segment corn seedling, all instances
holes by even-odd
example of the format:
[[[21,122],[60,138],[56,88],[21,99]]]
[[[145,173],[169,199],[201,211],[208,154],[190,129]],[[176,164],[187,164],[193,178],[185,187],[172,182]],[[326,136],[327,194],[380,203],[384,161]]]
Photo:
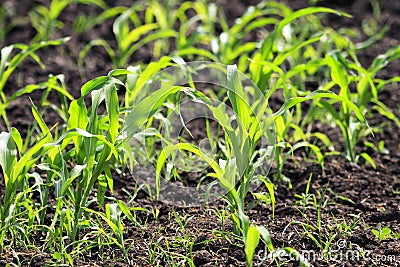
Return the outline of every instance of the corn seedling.
[[[58,40],[43,42],[36,44],[30,45],[20,44],[16,44],[5,47],[1,49],[0,74],[0,115],[4,120],[7,127],[9,127],[9,124],[6,113],[6,109],[10,102],[16,98],[24,94],[29,93],[33,91],[44,87],[42,86],[29,86],[23,89],[17,91],[12,95],[8,99],[6,95],[5,96],[4,89],[7,81],[11,75],[16,69],[24,60],[28,56],[32,57],[43,69],[44,65],[42,64],[40,59],[35,53],[36,50],[49,46],[57,46],[62,44],[69,40],[69,38],[64,38]],[[15,55],[12,54],[13,50],[21,50]],[[61,93],[70,96],[66,91],[61,89]],[[55,89],[59,89],[58,87],[54,87]]]
[[[45,136],[39,140],[36,144],[23,154],[19,154],[19,152],[22,148],[22,139],[19,133],[15,128],[11,128],[11,132],[2,132],[0,135],[0,147],[1,151],[0,156],[0,162],[3,172],[6,188],[0,212],[1,219],[0,240],[1,245],[0,250],[3,251],[4,247],[4,240],[9,229],[9,228],[13,226],[20,206],[19,203],[27,192],[25,187],[26,179],[29,170],[45,151],[43,147],[48,141],[49,143],[51,137]],[[24,189],[22,192],[18,193],[20,189]]]
[[[272,62],[276,65],[281,64],[292,52],[312,43],[317,41],[316,39],[312,38],[308,40],[297,43],[287,48],[283,51],[279,51],[276,43],[278,39],[290,26],[290,24],[294,22],[298,19],[305,16],[323,12],[326,13],[331,13],[344,16],[345,14],[328,8],[316,7],[310,7],[287,14],[284,18],[277,26],[275,30],[265,38],[260,49],[253,55],[254,63],[250,67],[251,78],[257,85],[263,91],[267,89],[267,83],[270,79],[273,70],[269,68],[265,68],[259,62],[267,61]],[[274,58],[274,51],[278,52],[278,56]]]
[[[381,93],[392,83],[400,83],[400,77],[382,78],[379,72],[400,57],[398,46],[376,57],[370,66],[361,65],[359,51],[370,47],[388,31],[389,25],[379,29],[378,23],[383,1],[371,0],[374,18],[364,21],[362,28],[368,39],[360,43],[351,42],[358,32],[344,28],[336,30],[323,25],[320,12],[350,17],[345,13],[322,7],[312,7],[294,11],[284,4],[267,0],[255,6],[249,6],[241,16],[232,20],[217,3],[169,0],[134,3],[130,6],[109,7],[105,2],[93,0],[51,0],[48,6],[36,4],[27,17],[36,31],[30,45],[14,44],[1,49],[0,72],[0,113],[8,132],[0,132],[0,161],[5,187],[1,196],[0,217],[0,253],[20,248],[48,253],[53,258],[43,264],[73,266],[78,258],[96,253],[99,260],[132,263],[132,251],[144,244],[149,247],[138,259],[142,263],[157,266],[196,266],[197,246],[221,241],[244,251],[246,265],[282,264],[278,257],[258,263],[255,255],[263,244],[266,252],[300,258],[300,265],[307,266],[307,262],[292,248],[275,248],[268,230],[248,216],[252,207],[267,206],[263,214],[277,217],[277,177],[287,180],[285,164],[292,155],[294,161],[315,160],[321,167],[324,180],[326,156],[341,154],[353,163],[363,159],[376,168],[372,155],[364,150],[390,154],[392,143],[381,140],[375,144],[365,137],[378,132],[379,125],[368,126],[367,121],[378,113],[399,126],[398,111],[391,109],[380,100]],[[92,79],[82,86],[80,97],[76,99],[68,92],[64,75],[51,75],[42,83],[24,84],[20,90],[8,90],[7,83],[28,56],[44,68],[36,50],[64,44],[68,38],[51,41],[63,26],[63,17],[73,5],[91,5],[96,8],[67,20],[74,21],[73,30],[76,35],[85,34],[111,19],[114,41],[96,39],[82,45],[78,60],[79,71],[83,71],[85,61],[95,46],[105,49],[115,68],[106,75]],[[296,201],[294,205],[301,216],[301,221],[293,221],[312,242],[323,251],[329,250],[338,236],[349,236],[357,229],[360,217],[334,219],[335,225],[325,225],[323,210],[338,200],[355,203],[329,189],[312,191],[311,174],[305,192],[294,195]],[[184,206],[209,204],[216,199],[225,200],[226,206],[208,207],[206,211],[221,223],[223,229],[207,231],[211,236],[202,241],[188,232],[196,217],[182,209],[174,209],[168,214],[160,206],[135,207],[139,190],[149,193],[148,200],[168,201],[170,196],[180,195],[177,186],[189,197],[173,198],[173,203]],[[42,90],[44,95],[36,106],[32,103],[33,123],[25,139],[23,132],[11,127],[16,121],[8,121],[10,107],[19,97]],[[7,6],[10,1],[6,1],[0,8],[0,43],[6,43],[5,38],[14,27],[26,22]],[[114,191],[115,176],[134,177],[136,186],[120,189],[129,197],[126,204],[118,199],[120,191]],[[379,225],[371,232],[380,241],[399,238],[399,234]],[[64,125],[47,126],[45,111],[50,107],[61,117]],[[193,131],[185,115],[185,110],[201,115],[200,131]],[[343,141],[334,140],[325,129],[327,125],[331,127],[339,126]],[[152,60],[147,65],[147,58],[139,58],[134,66],[128,66],[143,50],[151,50]],[[150,240],[127,239],[132,226]],[[23,254],[14,253],[14,265],[27,265]],[[156,226],[165,221],[175,228],[171,237],[167,228]],[[205,62],[187,63],[183,61],[205,59],[224,64]],[[395,184],[386,193],[399,194],[399,187]],[[176,137],[173,130],[176,125],[182,126]],[[343,147],[343,151],[336,151],[333,145]],[[59,104],[51,102],[58,94]],[[211,264],[219,265],[217,257]]]
[[[89,15],[80,14],[74,22],[73,29],[74,33],[78,35],[82,33],[91,29],[97,25],[101,25],[103,23],[108,20],[116,17],[120,15],[128,9],[128,7],[120,6],[113,7],[109,7],[105,6],[100,14],[94,14],[90,13]]]
[[[92,41],[80,52],[79,59],[79,65],[82,69],[83,61],[87,54],[93,46],[101,46],[106,50],[112,61],[115,68],[127,67],[128,62],[131,56],[141,47],[153,41],[160,39],[166,39],[170,37],[173,37],[177,34],[171,30],[164,30],[160,29],[160,25],[156,23],[142,24],[139,17],[138,12],[139,6],[133,6],[115,19],[113,26],[113,30],[118,46],[117,51],[114,51],[111,47],[105,40],[97,39]],[[133,28],[129,25],[133,23]]]
[[[210,37],[214,33],[217,14],[218,13],[216,4],[210,3],[206,3],[205,1],[187,2],[180,3],[178,8],[175,9],[176,1],[168,1],[162,5],[157,1],[152,1],[150,2],[145,14],[145,20],[146,24],[157,23],[162,31],[175,31],[176,35],[174,36],[176,52],[178,56],[186,56],[191,57],[197,54],[210,58],[215,59],[210,52],[199,48],[196,45],[207,43]],[[156,58],[167,53],[170,49],[169,39],[159,39],[154,42],[154,54]],[[190,10],[194,10],[196,14],[191,17],[189,17],[185,14]],[[179,25],[179,29],[177,30],[175,25]]]
[[[287,129],[284,121],[280,116],[284,115],[291,107],[295,106],[300,103],[309,100],[314,100],[315,102],[326,103],[319,99],[326,98],[333,102],[339,102],[342,106],[346,106],[348,113],[353,121],[353,116],[350,116],[350,112],[353,111],[359,121],[368,127],[368,123],[358,107],[350,100],[344,96],[338,95],[330,91],[322,90],[317,90],[303,97],[297,97],[289,98],[282,106],[278,111],[273,114],[275,119],[277,127],[276,128],[277,140],[279,140],[279,137],[285,136]],[[322,167],[324,166],[323,162],[324,158],[319,148],[316,146],[304,141],[296,143],[293,147],[289,146],[292,151],[298,148],[303,147],[310,148],[315,154],[319,162]],[[290,152],[282,155],[282,149],[289,145],[284,142],[278,142],[276,145],[276,157],[278,165],[278,171],[279,173],[285,161],[286,161]],[[333,108],[328,112],[336,112]],[[323,136],[319,136],[323,140],[327,139]],[[291,125],[290,124],[290,121],[285,123]],[[325,142],[329,144],[326,140]]]
[[[162,167],[171,154],[178,151],[185,150],[194,154],[209,164],[213,172],[207,175],[214,177],[226,193],[221,197],[227,202],[234,225],[235,233],[240,236],[244,244],[248,264],[251,265],[254,252],[261,238],[267,243],[269,251],[274,249],[268,231],[264,227],[252,225],[249,218],[245,215],[246,211],[244,200],[254,183],[263,178],[263,174],[267,168],[266,164],[272,156],[273,150],[271,145],[260,151],[255,150],[262,140],[268,144],[274,141],[271,129],[272,125],[272,117],[268,117],[264,112],[268,110],[261,92],[254,89],[250,91],[252,96],[248,96],[241,82],[243,78],[239,74],[235,66],[227,66],[225,71],[217,65],[217,70],[226,77],[224,87],[227,91],[227,100],[232,106],[237,118],[229,118],[229,112],[226,111],[223,103],[215,104],[204,94],[199,91],[191,90],[191,95],[197,102],[201,102],[210,109],[225,133],[226,146],[226,158],[212,159],[197,146],[187,143],[168,144],[162,151],[158,159],[156,170],[156,187],[157,197],[160,193],[160,179]],[[273,196],[273,188],[268,186],[271,196]],[[232,121],[237,121],[236,128],[232,125]],[[250,98],[256,100],[252,104]]]
[[[33,38],[32,42],[36,42],[47,41],[51,40],[52,36],[56,29],[60,29],[63,28],[63,22],[59,20],[59,16],[66,7],[72,3],[82,3],[96,5],[104,9],[107,7],[102,0],[52,0],[49,7],[43,5],[39,5],[34,9],[30,11],[29,15],[32,26],[36,29],[37,35]]]
[[[17,162],[17,166],[24,163],[26,166],[18,172],[11,171],[9,167],[4,168],[6,176],[12,178],[6,179],[10,193],[6,194],[4,210],[8,210],[11,204],[8,199],[15,195],[16,188],[21,181],[21,173],[25,168],[29,168],[35,161],[28,158],[44,149],[48,152],[49,163],[37,167],[47,171],[49,182],[53,181],[55,188],[55,192],[59,207],[60,215],[61,230],[68,233],[69,240],[64,246],[71,252],[73,246],[79,246],[80,242],[76,240],[80,229],[89,223],[87,219],[82,219],[82,215],[88,215],[85,210],[90,202],[89,196],[96,181],[100,181],[97,199],[101,205],[104,200],[104,187],[112,188],[112,182],[110,170],[107,164],[113,158],[119,158],[114,144],[117,136],[119,127],[118,120],[119,116],[117,91],[117,84],[124,85],[120,81],[113,77],[112,73],[108,76],[102,76],[85,84],[82,88],[82,97],[71,102],[68,112],[67,131],[56,140],[53,140],[49,129],[34,106],[33,113],[44,137],[20,159],[21,163]],[[102,120],[97,113],[98,107],[102,101],[106,101],[107,113],[106,120]],[[10,145],[11,151],[6,153],[10,160],[2,162],[3,167],[7,162],[11,167],[15,159],[14,146]],[[89,94],[93,95],[91,107],[88,111],[83,99]],[[66,154],[61,153],[72,140],[74,147]],[[75,167],[69,172],[67,167],[67,161],[73,161]],[[131,216],[129,211],[124,205],[119,205],[121,211]],[[10,135],[4,134],[5,145],[10,144]],[[13,134],[14,140],[20,140],[19,135]],[[56,225],[57,215],[51,224]],[[121,236],[114,231],[120,241]],[[3,211],[2,218],[8,215]],[[64,204],[69,209],[63,208]]]
[[[247,71],[248,65],[247,61],[250,55],[256,50],[259,45],[257,41],[246,41],[246,37],[255,32],[261,31],[263,35],[268,35],[268,32],[264,32],[266,26],[278,24],[279,20],[275,17],[280,16],[286,16],[289,10],[286,6],[273,2],[263,2],[256,6],[250,6],[241,17],[236,19],[234,25],[229,28],[224,18],[219,19],[223,32],[218,36],[214,37],[211,41],[211,50],[218,59],[218,62],[225,64],[238,64],[239,71]]]
[[[390,62],[398,58],[400,55],[398,47],[390,50],[386,53],[377,57],[373,62],[371,66],[368,70],[364,69],[358,61],[354,53],[351,53],[351,49],[348,50],[354,61],[354,63],[346,59],[338,52],[331,55],[326,55],[326,63],[330,66],[331,72],[332,82],[325,86],[323,90],[327,90],[334,85],[338,85],[340,89],[339,95],[355,103],[360,111],[364,116],[368,116],[369,105],[372,104],[373,108],[389,119],[400,125],[399,121],[393,113],[383,103],[378,100],[379,91],[374,80],[376,73]],[[356,156],[355,146],[366,134],[373,133],[373,129],[369,128],[366,124],[362,125],[354,121],[350,111],[346,104],[342,104],[339,112],[333,107],[333,103],[329,101],[322,101],[316,104],[321,106],[332,115],[336,123],[341,129],[344,140],[345,155],[347,159],[353,162],[357,162],[360,156],[362,157],[375,168],[375,164],[370,155],[364,152]],[[350,92],[349,84],[355,83],[357,90],[355,94]],[[350,76],[350,71],[357,71],[358,75]]]

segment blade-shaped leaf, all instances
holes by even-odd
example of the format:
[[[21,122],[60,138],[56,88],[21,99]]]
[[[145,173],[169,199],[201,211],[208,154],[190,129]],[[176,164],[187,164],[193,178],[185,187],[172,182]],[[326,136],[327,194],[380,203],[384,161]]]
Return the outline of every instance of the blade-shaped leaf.
[[[16,146],[14,142],[11,134],[6,132],[1,132],[0,135],[0,164],[3,170],[4,180],[5,178],[5,183],[7,186],[8,181],[11,176],[12,172],[12,170],[17,160],[16,155],[17,155]]]

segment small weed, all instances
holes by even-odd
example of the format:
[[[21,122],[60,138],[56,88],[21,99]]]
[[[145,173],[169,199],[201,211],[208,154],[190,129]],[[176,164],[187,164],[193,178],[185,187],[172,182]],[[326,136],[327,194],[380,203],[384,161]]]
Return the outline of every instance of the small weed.
[[[378,222],[377,229],[373,229],[371,230],[372,232],[379,241],[382,241],[393,238],[392,231],[389,227],[382,227],[380,222],[379,224]]]

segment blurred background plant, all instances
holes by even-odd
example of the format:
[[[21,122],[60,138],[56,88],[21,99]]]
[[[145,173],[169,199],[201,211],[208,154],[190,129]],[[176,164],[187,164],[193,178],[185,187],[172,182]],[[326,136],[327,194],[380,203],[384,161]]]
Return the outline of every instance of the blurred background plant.
[[[387,34],[390,22],[380,27],[383,1],[370,0],[374,15],[363,22],[362,29],[367,39],[356,43],[359,33],[348,28],[335,29],[322,23],[326,13],[348,17],[345,13],[326,8],[315,6],[295,11],[280,2],[270,1],[248,7],[244,13],[232,20],[218,4],[205,1],[184,2],[169,0],[162,3],[156,1],[136,2],[129,6],[109,6],[104,1],[86,0],[51,0],[48,5],[38,4],[29,13],[29,20],[36,32],[29,44],[12,44],[1,48],[0,75],[0,114],[8,131],[0,133],[0,161],[5,189],[0,210],[0,249],[4,251],[17,245],[42,249],[51,253],[55,264],[73,264],[80,256],[94,248],[117,246],[127,260],[132,245],[125,238],[125,225],[130,222],[141,230],[147,223],[136,219],[136,211],[143,211],[158,223],[163,211],[158,208],[136,207],[135,198],[140,190],[145,190],[153,201],[161,196],[160,187],[154,193],[149,186],[137,186],[126,204],[114,194],[114,180],[143,158],[156,166],[156,182],[163,176],[183,183],[186,174],[173,167],[168,157],[176,152],[187,155],[178,159],[190,165],[197,156],[211,167],[202,171],[198,186],[210,179],[227,191],[223,197],[228,207],[215,212],[222,222],[226,238],[233,236],[232,242],[243,249],[249,266],[262,239],[271,252],[275,249],[268,230],[251,219],[249,210],[259,205],[270,208],[272,220],[275,212],[275,191],[281,180],[291,181],[285,174],[285,166],[290,158],[315,161],[324,172],[326,157],[339,154],[358,165],[365,162],[376,168],[373,153],[387,153],[384,140],[371,141],[380,131],[380,125],[368,125],[378,115],[400,127],[397,113],[379,98],[389,84],[400,82],[400,77],[383,77],[379,72],[400,58],[400,48],[396,46],[373,58],[370,65],[360,64],[359,52],[373,45]],[[77,99],[70,95],[78,89],[67,87],[64,74],[47,75],[47,80],[5,92],[6,84],[28,56],[44,68],[37,50],[53,46],[63,46],[68,38],[51,40],[59,35],[64,25],[62,14],[72,4],[94,7],[89,13],[80,13],[73,22],[72,38],[77,38],[112,20],[113,39],[97,38],[83,44],[76,59],[81,73],[90,62],[88,58],[96,46],[103,48],[112,61],[113,69],[105,76],[98,76],[84,84]],[[163,124],[172,125],[170,114],[179,111],[177,104],[186,97],[203,104],[217,117],[219,124],[214,137],[210,120],[206,120],[204,133],[216,158],[211,157],[182,137],[178,143],[170,143],[160,129]],[[238,90],[235,95],[222,89],[199,92],[188,82],[188,86],[168,87],[175,77],[164,77],[163,87],[154,92],[145,84],[152,82],[156,73],[172,65],[183,67],[191,60],[205,60],[229,65],[226,71],[227,85]],[[155,263],[161,256],[172,262],[186,261],[194,265],[192,249],[196,242],[184,230],[191,218],[174,213],[169,219],[177,220],[180,230],[171,247],[164,237],[149,242],[149,262]],[[8,108],[12,101],[38,90],[44,92],[37,105],[32,104],[33,124],[25,137],[9,123]],[[274,124],[276,146],[260,149],[259,144],[260,133],[269,134],[263,126],[255,122],[258,117],[241,97],[249,95],[259,100],[265,99],[272,109],[266,129]],[[29,22],[5,2],[0,6],[0,44],[7,43],[6,37],[14,29]],[[147,151],[131,148],[125,141],[144,127],[145,131],[135,137],[145,138]],[[256,175],[255,170],[275,153],[275,160],[270,174]],[[246,73],[260,89],[260,93],[250,86],[239,87],[238,72]],[[52,122],[51,128],[43,117],[46,107],[53,108],[63,123]],[[311,199],[310,207],[319,208],[315,195],[308,192],[312,178],[299,202]],[[257,180],[261,185],[260,190],[249,195],[251,182]],[[231,115],[221,104],[231,107],[239,119],[234,124]],[[227,233],[225,227],[226,218],[232,218],[233,233]],[[175,255],[172,246],[183,246],[186,255]],[[338,127],[339,139],[331,140],[330,130]],[[320,240],[331,241],[334,236],[322,236]],[[44,232],[44,239],[30,238]],[[57,103],[50,97],[56,91]],[[221,105],[214,105],[213,99],[219,100]],[[287,253],[296,252],[290,248],[285,248]]]

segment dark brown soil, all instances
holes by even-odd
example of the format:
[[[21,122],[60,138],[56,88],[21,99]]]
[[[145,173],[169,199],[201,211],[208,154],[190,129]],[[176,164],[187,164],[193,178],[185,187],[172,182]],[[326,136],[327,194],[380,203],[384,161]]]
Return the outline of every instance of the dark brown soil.
[[[341,252],[358,247],[370,253],[370,259],[351,260],[347,258],[321,259],[310,262],[315,266],[400,266],[400,240],[395,238],[379,241],[370,229],[377,229],[379,223],[384,227],[389,227],[395,233],[400,233],[400,147],[399,128],[387,122],[373,142],[384,140],[389,154],[372,153],[377,166],[376,171],[368,166],[352,164],[341,157],[333,156],[326,159],[326,168],[324,176],[318,165],[296,158],[289,161],[284,168],[284,174],[290,178],[292,189],[287,182],[279,184],[276,191],[277,202],[274,219],[270,206],[259,205],[248,213],[252,222],[267,227],[276,248],[289,246],[300,251],[319,250],[317,242],[324,244],[328,242],[327,238],[334,236],[331,247]],[[128,263],[118,248],[112,246],[101,251],[95,248],[91,249],[76,262],[76,266],[154,266],[149,263],[152,244],[160,244],[154,251],[156,266],[167,266],[167,259],[174,258],[178,266],[186,266],[185,259],[176,259],[177,254],[193,256],[195,266],[245,266],[245,256],[242,248],[232,234],[232,224],[229,218],[223,224],[213,211],[223,208],[223,203],[216,203],[206,208],[179,208],[152,201],[141,190],[133,205],[159,212],[157,219],[152,214],[141,211],[137,213],[137,220],[147,226],[143,229],[125,220],[125,241],[131,246]],[[68,91],[78,98],[81,85],[88,80],[106,73],[113,68],[111,61],[102,49],[94,49],[87,58],[82,79],[77,66],[78,52],[92,39],[103,38],[115,46],[110,21],[78,36],[74,36],[71,29],[74,18],[80,13],[97,12],[84,5],[71,4],[61,17],[66,26],[56,33],[56,37],[72,35],[72,39],[62,47],[46,49],[38,52],[47,69],[42,70],[31,60],[27,60],[10,79],[5,89],[7,95],[28,84],[45,81],[49,74],[65,74]],[[383,9],[379,22],[381,27],[390,20],[392,26],[384,38],[360,54],[360,62],[368,67],[373,58],[399,43],[400,29],[400,1],[382,1]],[[367,38],[360,28],[364,20],[373,16],[370,1],[355,0],[351,1],[322,1],[321,5],[341,10],[353,15],[352,19],[328,15],[324,23],[336,29],[344,26],[352,28],[360,33],[360,41]],[[19,260],[22,266],[49,266],[53,256],[45,251],[16,247],[0,255],[0,266]],[[37,104],[43,94],[37,92],[15,100],[7,110],[11,124],[25,134],[32,120],[29,97]],[[1,46],[19,42],[27,43],[36,33],[29,25],[13,28]],[[315,195],[321,209],[321,224],[318,228],[318,213],[316,207],[295,205],[298,200],[295,195],[305,193],[307,182],[312,172],[310,193]],[[392,85],[382,92],[381,99],[396,115],[400,116],[399,85]],[[128,176],[116,176],[115,181],[116,197],[128,202],[129,198],[123,189],[131,193],[135,186],[133,178]],[[246,5],[237,0],[233,1],[220,0],[231,22],[245,10]],[[151,60],[151,54],[144,47],[131,57],[131,64],[146,63]],[[379,77],[386,78],[399,76],[400,64],[397,60],[381,72]],[[17,12],[25,16],[35,1],[8,1],[18,7]],[[174,211],[180,216],[190,218],[185,228],[180,228],[174,217]],[[45,116],[50,125],[62,119],[49,109]],[[288,1],[291,6],[298,8],[307,6],[308,1]],[[184,237],[195,242],[192,248],[186,248],[179,238]],[[313,225],[314,229],[307,229],[315,238],[317,243],[304,233],[305,224]],[[338,226],[354,221],[354,227],[345,231]],[[257,263],[261,261],[265,247],[259,246]],[[334,130],[335,136],[329,136],[340,146],[339,132]],[[369,124],[379,125],[386,120],[378,117]],[[50,100],[58,103],[57,94],[50,94]],[[299,266],[295,261],[289,261],[283,266]],[[4,192],[4,181],[0,178],[0,192]],[[128,1],[108,1],[110,5]],[[163,251],[168,245],[170,250],[166,255]],[[270,266],[268,260],[261,266]],[[258,1],[249,1],[252,5]]]

